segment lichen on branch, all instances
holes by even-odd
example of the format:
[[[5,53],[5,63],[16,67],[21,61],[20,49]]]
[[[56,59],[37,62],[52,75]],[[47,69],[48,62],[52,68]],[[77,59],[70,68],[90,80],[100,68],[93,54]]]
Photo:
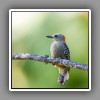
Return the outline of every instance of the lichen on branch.
[[[46,55],[44,56],[40,55],[36,55],[28,53],[15,53],[17,54],[12,54],[12,58],[13,60],[16,59],[22,60],[21,59],[33,60],[42,62],[55,64],[62,65],[66,67],[69,66],[74,68],[78,68],[79,69],[88,71],[88,65],[87,64],[83,64],[69,60],[58,58],[53,58]]]

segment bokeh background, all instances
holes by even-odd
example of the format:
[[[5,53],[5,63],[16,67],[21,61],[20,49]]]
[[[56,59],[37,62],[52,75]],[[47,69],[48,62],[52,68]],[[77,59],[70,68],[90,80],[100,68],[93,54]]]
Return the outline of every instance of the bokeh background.
[[[41,55],[49,55],[50,57],[50,46],[52,42],[52,40],[45,37],[48,35],[52,35],[55,33],[61,33],[65,35],[66,37],[66,42],[69,47],[71,55],[71,60],[74,61],[85,64],[88,64],[88,12],[12,12],[12,53],[29,53]],[[82,70],[71,68],[70,73],[70,77],[68,81],[62,86],[57,82],[58,76],[58,69],[56,68],[51,64],[46,64],[41,62],[29,60],[12,60],[12,88],[88,88],[88,72]]]

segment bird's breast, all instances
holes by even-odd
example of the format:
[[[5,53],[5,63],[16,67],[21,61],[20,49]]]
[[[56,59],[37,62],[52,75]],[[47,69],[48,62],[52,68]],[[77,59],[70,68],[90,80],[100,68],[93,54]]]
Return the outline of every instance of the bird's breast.
[[[51,45],[50,49],[51,55],[51,56],[55,58],[60,57],[62,56],[63,48],[62,49],[62,44],[61,43],[53,42]]]

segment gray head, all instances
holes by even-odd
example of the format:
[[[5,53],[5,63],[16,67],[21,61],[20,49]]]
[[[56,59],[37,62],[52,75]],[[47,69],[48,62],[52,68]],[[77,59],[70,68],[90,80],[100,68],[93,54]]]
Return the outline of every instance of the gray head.
[[[59,33],[57,33],[51,36],[47,36],[45,37],[51,38],[55,41],[64,41],[65,43],[65,36]]]

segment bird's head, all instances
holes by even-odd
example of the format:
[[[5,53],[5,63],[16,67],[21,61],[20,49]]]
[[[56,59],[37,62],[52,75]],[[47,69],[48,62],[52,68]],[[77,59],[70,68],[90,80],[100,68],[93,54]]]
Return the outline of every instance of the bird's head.
[[[51,36],[47,36],[45,37],[51,38],[55,41],[64,41],[65,43],[66,39],[65,36],[59,33],[57,33]]]

